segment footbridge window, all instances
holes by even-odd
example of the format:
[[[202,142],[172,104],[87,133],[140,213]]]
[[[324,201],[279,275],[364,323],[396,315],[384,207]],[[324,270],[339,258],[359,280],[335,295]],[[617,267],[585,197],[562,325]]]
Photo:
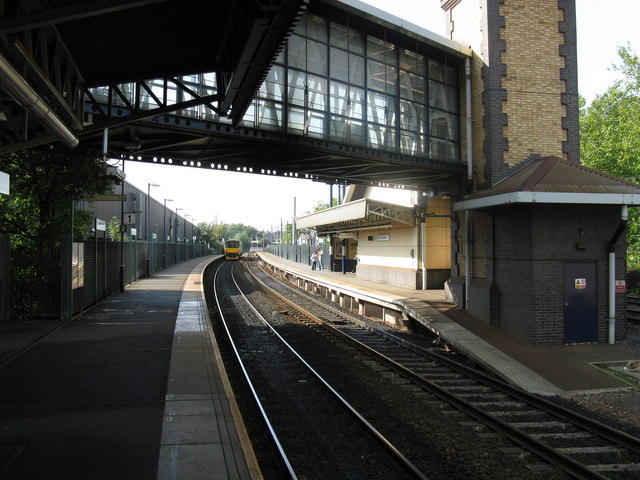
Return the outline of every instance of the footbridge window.
[[[307,15],[297,26],[264,82],[243,120],[244,125],[262,129],[283,130],[291,133],[408,154],[456,162],[460,160],[459,131],[458,69],[378,37],[360,32],[349,27],[314,15]]]

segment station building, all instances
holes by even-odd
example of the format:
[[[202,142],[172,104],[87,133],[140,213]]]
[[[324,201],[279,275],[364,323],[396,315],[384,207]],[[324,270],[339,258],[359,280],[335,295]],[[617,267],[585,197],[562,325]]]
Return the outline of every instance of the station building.
[[[354,270],[358,277],[407,288],[445,288],[449,300],[464,308],[481,321],[504,328],[533,345],[592,342],[613,343],[626,337],[626,209],[640,204],[639,186],[580,165],[579,146],[576,20],[575,0],[442,0],[441,7],[446,11],[449,40],[470,48],[466,59],[446,65],[451,71],[443,85],[430,81],[428,91],[431,112],[425,132],[430,141],[423,143],[434,154],[438,151],[466,162],[466,174],[447,176],[445,186],[416,194],[407,202],[388,202],[375,198],[373,187],[352,186],[343,205],[296,219],[300,228],[316,228],[319,234],[331,234],[335,269]],[[437,111],[437,106],[447,104],[448,112]],[[441,137],[442,127],[449,133]]]

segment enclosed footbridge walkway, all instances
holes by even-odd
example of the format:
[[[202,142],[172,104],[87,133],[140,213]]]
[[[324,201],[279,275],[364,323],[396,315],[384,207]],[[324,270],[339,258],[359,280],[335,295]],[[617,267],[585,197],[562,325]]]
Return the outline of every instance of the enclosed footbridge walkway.
[[[405,187],[447,192],[451,176],[467,170],[461,157],[461,95],[465,90],[465,63],[471,52],[465,47],[356,1],[314,0],[208,2],[191,0],[185,2],[141,1],[110,2],[111,7],[94,8],[101,2],[59,0],[45,3],[31,12],[33,2],[19,1],[0,22],[0,34],[6,39],[0,53],[12,76],[0,84],[9,96],[0,105],[11,121],[2,125],[0,153],[55,142],[89,152],[99,152],[136,161],[307,178],[326,182]],[[34,97],[30,104],[23,97],[28,93]],[[47,107],[37,112],[38,101]]]

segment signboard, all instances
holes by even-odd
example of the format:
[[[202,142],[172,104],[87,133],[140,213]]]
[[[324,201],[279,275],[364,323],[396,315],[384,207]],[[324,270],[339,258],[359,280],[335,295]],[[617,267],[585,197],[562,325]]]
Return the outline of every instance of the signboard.
[[[100,219],[96,219],[96,231],[106,231],[106,223],[105,221]]]
[[[124,215],[123,220],[123,224],[126,225],[135,225],[136,223],[136,212],[125,212]]]
[[[131,228],[130,231],[131,236],[134,237],[136,236],[137,232],[138,231],[134,228]]]
[[[622,293],[626,292],[626,281],[624,280],[616,280],[615,283],[615,291],[618,292],[622,292]]]
[[[3,172],[0,171],[0,194],[2,194],[9,195],[10,179],[9,175],[7,173]]]
[[[586,278],[576,278],[575,281],[575,289],[579,290],[586,289],[587,287]]]
[[[389,241],[390,239],[390,235],[388,234],[381,234],[379,235],[378,236],[378,241]]]

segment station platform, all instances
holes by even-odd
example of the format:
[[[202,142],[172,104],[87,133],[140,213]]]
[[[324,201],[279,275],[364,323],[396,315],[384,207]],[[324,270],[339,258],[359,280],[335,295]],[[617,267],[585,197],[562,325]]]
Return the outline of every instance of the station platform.
[[[10,479],[127,479],[144,480],[257,479],[261,476],[224,370],[211,329],[202,286],[202,271],[216,257],[205,257],[185,262],[139,280],[68,322],[50,321],[0,322],[0,477]]]
[[[413,290],[360,279],[353,273],[330,272],[326,268],[327,259],[324,260],[325,270],[312,270],[309,266],[265,252],[258,253],[265,261],[305,277],[317,277],[323,282],[329,282],[352,295],[372,296],[399,306],[412,317],[438,334],[446,342],[501,378],[528,391],[545,395],[555,395],[629,388],[628,384],[601,369],[597,365],[625,364],[630,360],[640,359],[640,338],[635,338],[635,342],[629,341],[613,344],[577,344],[546,346],[532,346],[499,327],[490,325],[472,316],[464,310],[445,300],[445,290]]]

